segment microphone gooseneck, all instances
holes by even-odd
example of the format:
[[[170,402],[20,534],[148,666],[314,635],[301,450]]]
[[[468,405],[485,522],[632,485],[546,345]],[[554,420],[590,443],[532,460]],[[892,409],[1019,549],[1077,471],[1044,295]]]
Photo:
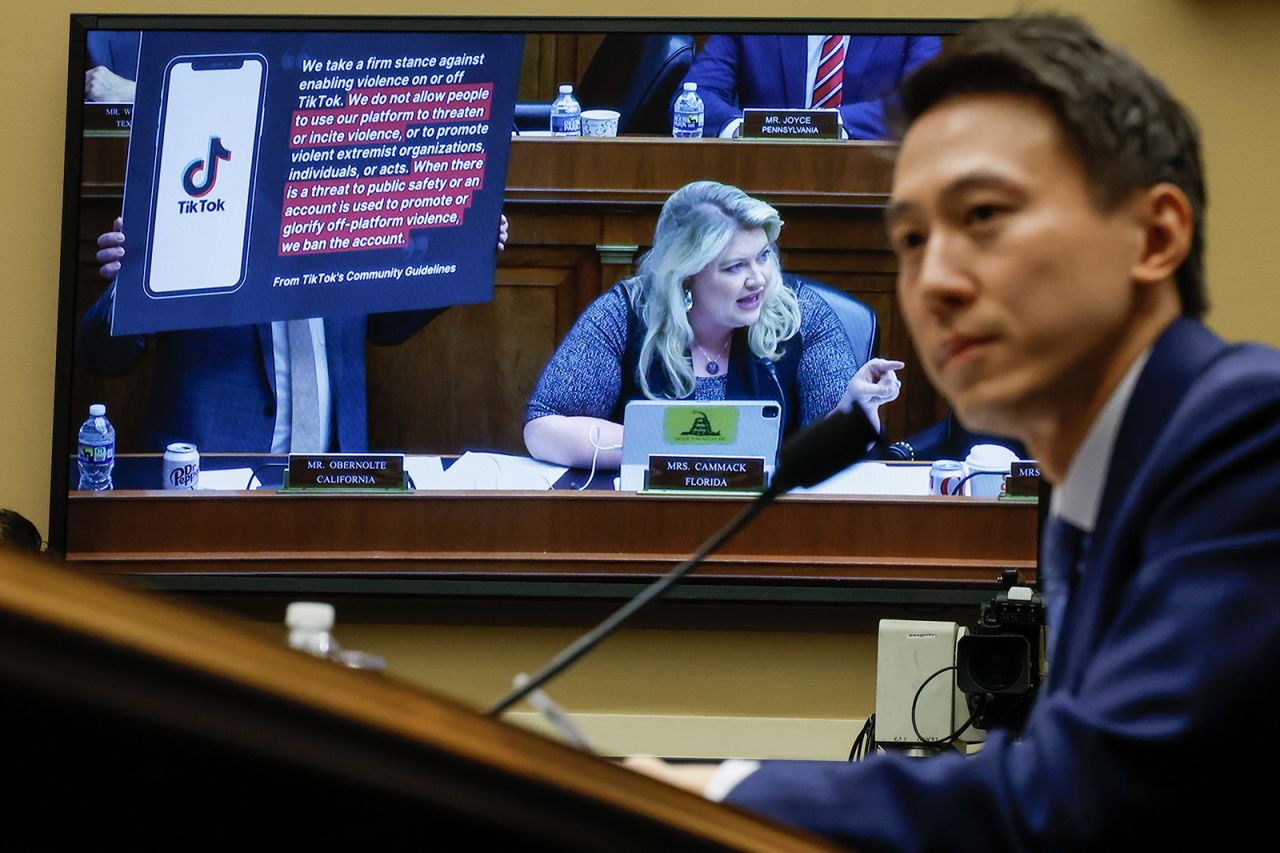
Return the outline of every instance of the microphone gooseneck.
[[[797,432],[784,443],[779,453],[779,463],[769,487],[695,551],[691,557],[678,565],[565,649],[543,668],[496,702],[486,713],[496,717],[525,698],[573,664],[648,603],[662,595],[704,559],[723,545],[777,497],[795,487],[815,485],[867,455],[878,434],[860,407],[855,405],[847,412],[837,412]]]
[[[786,393],[783,389],[777,374],[776,366],[773,361],[767,356],[759,356],[760,362],[769,374],[778,390],[781,409],[781,417],[780,421],[784,430],[787,424],[786,397]]]

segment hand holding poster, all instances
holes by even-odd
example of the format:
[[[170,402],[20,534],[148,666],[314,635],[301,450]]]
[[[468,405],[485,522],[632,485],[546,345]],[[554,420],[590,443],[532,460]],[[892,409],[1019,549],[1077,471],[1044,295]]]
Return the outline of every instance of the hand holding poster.
[[[522,41],[515,35],[445,34],[147,33],[142,42],[125,196],[125,231],[146,251],[128,257],[117,280],[113,333],[119,334],[427,308],[486,301],[492,294],[496,241]]]

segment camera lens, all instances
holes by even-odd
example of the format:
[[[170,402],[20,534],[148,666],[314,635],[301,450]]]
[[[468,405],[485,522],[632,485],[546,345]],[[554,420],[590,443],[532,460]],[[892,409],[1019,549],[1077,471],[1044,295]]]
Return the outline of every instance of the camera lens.
[[[1030,645],[1023,636],[1012,634],[994,635],[971,635],[961,638],[957,654],[957,686],[965,693],[1021,693],[1030,689]]]
[[[1006,690],[1016,684],[1022,673],[1022,663],[1015,651],[1006,644],[994,644],[970,662],[975,681],[983,685],[988,692],[997,692]]]

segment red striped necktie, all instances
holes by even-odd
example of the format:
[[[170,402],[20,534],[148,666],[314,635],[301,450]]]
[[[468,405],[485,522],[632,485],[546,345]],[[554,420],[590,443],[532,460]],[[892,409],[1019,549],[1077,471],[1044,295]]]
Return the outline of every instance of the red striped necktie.
[[[827,37],[823,44],[817,72],[814,79],[814,87],[811,102],[812,108],[835,108],[841,104],[843,65],[845,54],[845,37],[837,35]]]

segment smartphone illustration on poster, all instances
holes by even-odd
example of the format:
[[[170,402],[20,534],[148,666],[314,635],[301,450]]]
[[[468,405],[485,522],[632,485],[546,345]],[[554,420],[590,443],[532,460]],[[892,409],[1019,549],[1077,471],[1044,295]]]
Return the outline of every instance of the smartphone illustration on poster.
[[[266,59],[257,53],[174,57],[166,68],[157,134],[157,153],[150,215],[151,225],[143,277],[144,292],[155,298],[232,292],[242,286],[247,270],[248,248],[267,68]]]

